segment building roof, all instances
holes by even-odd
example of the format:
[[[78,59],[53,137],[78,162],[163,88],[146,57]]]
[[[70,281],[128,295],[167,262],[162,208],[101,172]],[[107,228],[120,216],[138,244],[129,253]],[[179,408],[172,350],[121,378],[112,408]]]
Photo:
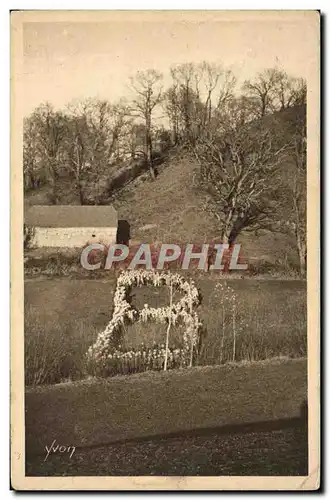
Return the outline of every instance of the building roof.
[[[25,209],[24,221],[27,226],[38,227],[59,227],[63,228],[84,227],[117,227],[118,218],[117,217],[117,212],[114,207],[110,205],[104,206],[86,206],[56,205],[48,206],[42,205],[35,205]]]

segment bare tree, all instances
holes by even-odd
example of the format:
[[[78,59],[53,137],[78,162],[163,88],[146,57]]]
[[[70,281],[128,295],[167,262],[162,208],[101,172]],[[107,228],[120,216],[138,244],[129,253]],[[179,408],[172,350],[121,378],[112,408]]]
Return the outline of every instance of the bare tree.
[[[121,154],[123,154],[121,140],[128,122],[128,110],[124,103],[111,104],[104,100],[91,99],[73,101],[68,105],[67,126],[67,132],[65,141],[67,157],[67,167],[75,179],[75,185],[82,205],[86,202],[85,190],[87,185],[91,189],[92,184],[96,187],[102,175],[108,175],[113,166],[118,163]]]
[[[167,90],[164,94],[163,106],[166,113],[169,119],[170,124],[172,131],[172,142],[175,146],[179,141],[180,129],[180,108],[178,90],[178,82],[174,82]]]
[[[293,188],[292,192],[293,196],[294,220],[294,226],[298,252],[300,265],[300,272],[303,277],[306,273],[306,260],[307,256],[306,235],[306,198],[307,194],[306,183],[307,179],[306,162],[306,130],[305,123],[300,123],[297,127],[297,131],[294,138],[294,158],[295,172],[293,180]]]
[[[216,109],[218,110],[232,101],[234,97],[234,91],[236,84],[237,80],[235,76],[231,70],[224,70],[221,76],[219,83],[219,89],[217,93],[217,104]]]
[[[192,117],[192,110],[193,104],[192,100],[193,87],[194,83],[198,85],[198,75],[196,78],[196,69],[193,63],[185,63],[171,67],[171,75],[178,93],[178,101],[180,113],[183,119],[185,136],[189,140],[191,139]]]
[[[24,118],[23,129],[23,163],[24,185],[25,189],[31,188],[35,188],[39,180],[40,173],[40,169],[38,159],[39,155],[38,144],[38,132],[35,121],[32,117]]]
[[[300,78],[296,78],[292,77],[285,72],[280,70],[274,69],[274,81],[275,81],[273,94],[274,96],[274,105],[275,109],[283,110],[296,105],[301,105],[305,104],[306,87],[306,83],[304,79]]]
[[[127,147],[129,143],[128,137],[132,128],[133,120],[130,114],[130,108],[125,100],[121,100],[117,103],[109,106],[108,137],[108,143],[107,152],[109,165],[112,167],[112,165],[122,161],[127,156]]]
[[[293,99],[293,91],[292,87],[293,87],[294,80],[287,75],[284,71],[276,71],[275,81],[276,80],[274,91],[274,96],[278,101],[278,105],[281,111],[291,106],[290,105]]]
[[[306,274],[307,247],[306,242],[306,220],[307,198],[307,183],[306,150],[307,145],[306,134],[306,108],[301,108],[296,110],[295,117],[295,127],[290,146],[289,155],[289,162],[287,166],[287,175],[285,179],[283,206],[286,211],[286,221],[293,230],[294,234],[299,262],[300,273],[303,278]]]
[[[269,130],[265,130],[260,122],[243,124],[240,107],[231,105],[219,118],[218,126],[212,129],[212,136],[205,134],[201,136],[193,149],[194,154],[200,166],[200,177],[201,185],[209,195],[206,207],[219,221],[221,239],[225,243],[233,244],[242,230],[249,229],[270,228],[273,222],[273,218],[277,206],[276,195],[280,182],[279,169],[286,147],[277,145]]]
[[[142,123],[137,123],[131,122],[127,128],[127,132],[123,147],[124,153],[125,158],[129,158],[130,160],[134,160],[138,158],[145,158],[145,138],[146,134],[145,129],[145,125]]]
[[[213,108],[216,110],[220,109],[230,101],[233,97],[233,91],[236,84],[236,78],[230,70],[225,70],[221,65],[209,63],[204,61],[201,65],[203,73],[206,94],[204,107],[205,111],[204,125],[211,122]],[[213,105],[212,98],[213,92],[215,95],[215,105]]]
[[[66,117],[59,111],[55,112],[52,106],[48,102],[36,108],[31,117],[36,127],[36,133],[37,147],[41,156],[44,160],[45,167],[47,171],[48,180],[51,187],[51,195],[53,203],[57,204],[57,182],[61,166],[63,166],[62,147],[66,129]]]
[[[117,160],[120,155],[120,148],[123,137],[127,132],[127,128],[130,122],[128,106],[123,100],[111,105],[107,100],[92,99],[88,99],[81,101],[74,100],[69,104],[68,108],[70,115],[77,118],[84,117],[89,134],[85,136],[85,145],[90,152],[90,160],[93,165],[93,169],[96,174],[107,173],[112,164]]]
[[[155,172],[153,164],[152,126],[152,121],[153,113],[157,105],[161,104],[162,96],[162,89],[161,82],[163,77],[162,74],[150,69],[142,72],[138,72],[134,78],[131,78],[131,88],[135,91],[136,96],[132,103],[132,116],[140,118],[144,121],[145,127],[145,155],[152,180],[155,179]]]
[[[66,141],[67,141],[68,167],[69,171],[73,174],[75,181],[75,187],[76,187],[81,205],[85,204],[85,195],[84,191],[85,183],[88,179],[89,174],[92,168],[91,159],[91,151],[88,144],[88,127],[85,115],[81,115],[79,116],[75,116],[68,120],[68,131]]]
[[[165,109],[169,118],[172,128],[174,141],[176,144],[179,135],[189,142],[193,143],[200,134],[201,129],[205,129],[211,122],[214,114],[233,98],[233,91],[236,81],[231,71],[226,70],[220,65],[204,61],[199,64],[187,63],[171,67],[171,74],[173,83],[165,94]]]
[[[255,98],[259,104],[259,115],[260,117],[264,116],[267,112],[272,111],[274,95],[276,86],[278,82],[278,72],[275,68],[270,68],[258,74],[254,80],[246,80],[243,86],[243,90],[247,95],[249,97]]]
[[[306,106],[300,106],[294,105],[290,113],[286,115],[285,120],[281,120],[276,133],[279,142],[287,144],[286,153],[281,171],[281,185],[279,191],[276,219],[278,225],[273,229],[279,232],[288,235],[293,239],[299,262],[300,275],[304,277],[306,273],[306,260],[307,256],[306,237],[307,184],[306,149],[307,145],[306,136]]]
[[[306,106],[307,102],[307,83],[305,79],[303,78],[296,78],[295,81],[292,92],[293,92],[293,96],[292,105],[295,106]]]

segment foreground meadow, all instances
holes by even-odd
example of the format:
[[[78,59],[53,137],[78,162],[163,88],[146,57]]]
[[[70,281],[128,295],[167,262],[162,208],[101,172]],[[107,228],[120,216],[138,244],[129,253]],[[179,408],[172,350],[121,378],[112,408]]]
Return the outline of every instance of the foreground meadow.
[[[214,365],[232,362],[265,360],[277,357],[297,358],[307,356],[306,300],[306,282],[297,280],[258,280],[240,279],[222,280],[210,275],[201,274],[194,280],[202,293],[202,301],[197,310],[203,324],[201,347],[194,365]],[[25,369],[27,385],[51,384],[69,380],[86,379],[85,352],[111,319],[113,297],[115,286],[115,276],[110,276],[105,280],[91,280],[63,278],[57,279],[37,278],[25,280]],[[151,323],[143,324],[138,323],[125,328],[123,342],[125,349],[136,348],[142,345],[165,344],[165,326]],[[146,302],[153,307],[161,307],[168,304],[167,290],[163,288],[140,287],[133,290],[132,302],[140,310]],[[215,287],[220,280],[226,290],[227,283],[237,296],[237,308],[234,320],[231,312],[222,301],[224,292]],[[181,327],[173,327],[170,333],[170,346],[180,345]]]
[[[26,476],[193,475],[278,475],[306,475],[308,471],[307,376],[306,284],[302,281],[260,280],[225,280],[201,273],[194,279],[203,299],[196,310],[203,323],[203,333],[199,353],[191,368],[162,371],[162,365],[155,371],[136,373],[124,370],[117,376],[97,379],[88,372],[85,353],[111,319],[116,278],[110,274],[107,280],[62,278],[58,279],[36,278],[25,281],[25,365],[26,385],[25,400]],[[166,324],[136,323],[123,329],[122,348],[126,350],[165,343]],[[132,289],[132,304],[140,310],[146,304],[158,308],[169,304],[168,288],[143,286]],[[170,329],[169,347],[179,346],[182,341],[182,326]],[[235,316],[224,298],[232,293],[236,298]],[[55,440],[55,449],[71,449],[70,454],[56,451],[47,454]],[[180,300],[178,291],[172,300]]]
[[[33,475],[181,475],[307,475],[307,428],[304,407],[307,397],[307,359],[294,359],[209,367],[198,367],[187,370],[176,370],[81,381],[27,389],[25,398],[26,418],[26,475]],[[50,453],[46,460],[45,446],[49,447],[55,438],[58,445],[76,447],[71,457],[66,453]]]

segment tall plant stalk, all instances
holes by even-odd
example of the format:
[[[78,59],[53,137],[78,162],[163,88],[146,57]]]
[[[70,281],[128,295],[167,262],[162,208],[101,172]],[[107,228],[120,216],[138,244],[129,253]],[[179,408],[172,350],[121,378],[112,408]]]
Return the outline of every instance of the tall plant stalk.
[[[165,355],[164,367],[164,371],[168,370],[167,369],[168,356],[169,338],[169,334],[171,326],[172,318],[172,313],[170,313],[168,320],[168,325],[166,335]],[[173,285],[171,281],[170,288],[170,310],[172,309],[173,295]]]
[[[232,318],[233,336],[233,361],[235,361],[236,355],[236,305],[234,300],[233,305],[233,314]]]
[[[224,341],[225,333],[225,316],[224,303],[222,298],[222,333],[220,351],[220,364],[222,364],[223,356]]]
[[[191,328],[191,345],[190,360],[189,367],[192,367],[193,361],[193,353],[194,343],[193,332]],[[189,303],[190,307],[190,311],[191,319],[193,316],[192,311],[193,313],[193,307],[191,293],[189,297],[190,298]]]

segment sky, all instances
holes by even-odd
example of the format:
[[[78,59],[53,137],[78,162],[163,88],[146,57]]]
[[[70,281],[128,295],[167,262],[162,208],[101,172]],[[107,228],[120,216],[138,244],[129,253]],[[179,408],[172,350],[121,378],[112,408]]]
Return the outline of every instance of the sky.
[[[197,12],[129,12],[102,13],[79,16],[78,12],[60,16],[29,17],[23,25],[23,69],[22,82],[24,90],[24,115],[28,114],[42,102],[49,101],[57,108],[63,108],[71,99],[91,97],[105,98],[113,102],[124,96],[129,97],[129,78],[139,70],[152,68],[164,73],[164,85],[170,84],[169,67],[184,62],[200,62],[204,60],[222,64],[236,74],[239,86],[245,79],[252,78],[263,69],[276,66],[295,76],[307,78],[310,67],[309,61],[316,57],[312,52],[314,47],[311,41],[313,24],[308,16],[289,11],[286,15],[261,13],[253,15],[242,12],[238,14]]]

